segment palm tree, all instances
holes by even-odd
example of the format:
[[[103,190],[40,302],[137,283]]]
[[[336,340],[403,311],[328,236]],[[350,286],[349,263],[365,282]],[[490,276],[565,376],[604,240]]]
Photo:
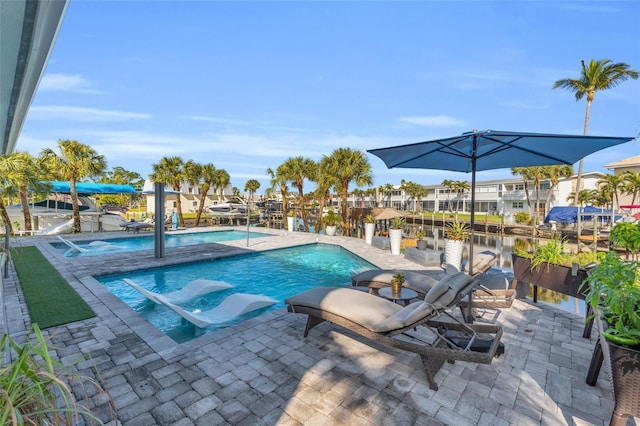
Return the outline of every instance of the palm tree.
[[[318,168],[316,178],[316,189],[314,193],[315,197],[318,201],[318,211],[317,222],[315,232],[318,233],[323,229],[323,216],[326,200],[328,199],[331,188],[335,187],[339,184],[336,180],[334,175],[330,171],[330,165],[331,161],[330,158],[325,156],[321,160],[318,164]]]
[[[640,172],[631,170],[627,170],[622,174],[622,178],[624,182],[624,192],[627,194],[632,196],[631,205],[635,205],[636,199],[640,193]]]
[[[216,168],[212,163],[207,163],[200,166],[199,185],[198,189],[200,196],[200,200],[196,216],[195,224],[196,228],[199,224],[205,204],[207,199],[207,195],[211,187],[214,185]]]
[[[188,160],[184,165],[183,169],[184,175],[184,180],[190,185],[189,192],[190,194],[193,193],[192,189],[200,186],[202,175],[202,165],[192,160]],[[198,206],[195,226],[199,226],[199,221],[203,207],[204,207],[201,201]],[[206,199],[206,192],[205,197]]]
[[[550,203],[551,197],[554,190],[559,183],[560,179],[564,177],[565,178],[571,177],[573,174],[573,165],[553,165],[551,166],[544,166],[545,174],[549,180],[550,186],[547,192],[545,203],[545,207],[544,216],[548,214]]]
[[[619,200],[618,196],[619,192],[624,189],[624,183],[622,175],[606,174],[598,180],[599,188],[600,186],[601,193],[607,197],[610,203],[611,209],[611,226],[613,226],[613,222],[615,209],[619,204]]]
[[[230,181],[230,175],[226,170],[222,169],[216,169],[214,173],[214,179],[213,181],[214,185],[218,190],[218,196],[219,202],[222,202],[224,195],[224,191],[225,187],[229,185]]]
[[[279,188],[281,195],[282,199],[283,219],[283,227],[286,226],[284,220],[288,214],[288,205],[287,198],[288,188],[287,186],[288,180],[286,176],[286,172],[281,164],[275,171],[270,168],[267,169],[267,173],[271,179],[270,183],[273,190]]]
[[[452,190],[453,192],[454,185],[454,181],[450,179],[446,179],[442,181],[441,185],[447,188],[447,211],[451,211],[450,201],[450,197]]]
[[[470,186],[469,182],[465,181],[454,181],[453,184],[453,190],[457,193],[456,198],[456,212],[460,211],[459,210],[460,195],[461,193],[463,197],[465,192],[470,190]]]
[[[17,193],[22,207],[26,231],[32,231],[31,217],[28,200],[28,188],[35,190],[44,189],[45,185],[40,184],[40,180],[43,179],[46,172],[43,168],[44,167],[38,159],[26,152],[16,152],[8,156],[3,157],[0,166],[0,173],[8,180],[8,185],[5,189],[17,188]]]
[[[583,189],[579,191],[578,197],[578,205],[582,207],[583,206],[590,204],[594,206],[600,206],[599,199],[598,191],[594,189]],[[575,195],[572,191],[566,199],[570,204],[570,205],[574,205]]]
[[[244,191],[248,191],[249,193],[249,202],[253,202],[254,195],[256,191],[260,188],[261,185],[259,181],[254,179],[251,179],[247,180],[244,187]]]
[[[394,186],[394,185],[390,183],[385,183],[387,184],[382,185],[379,187],[379,191],[383,193],[383,198],[385,194],[386,195],[390,204],[386,207],[391,207],[390,202],[392,194],[391,191],[393,191],[395,187]]]
[[[341,203],[343,224],[347,227],[347,234],[350,235],[351,231],[349,224],[349,211],[347,201],[349,183],[355,182],[357,186],[372,185],[371,167],[365,154],[361,151],[348,148],[338,148],[329,155],[328,171],[335,176],[340,185],[341,195]]]
[[[97,153],[94,149],[87,145],[74,140],[59,140],[58,144],[60,151],[60,156],[51,149],[47,148],[41,152],[41,156],[44,162],[50,170],[54,171],[61,179],[69,181],[73,215],[73,233],[81,232],[81,224],[76,183],[82,179],[88,177],[96,177],[100,175],[105,171],[107,164],[105,157]]]
[[[307,213],[305,206],[305,198],[303,190],[304,179],[315,181],[317,174],[317,164],[312,160],[301,156],[288,158],[281,166],[284,173],[284,178],[295,186],[298,190],[298,204],[301,214],[305,231],[305,232],[309,232],[309,225]]]
[[[181,186],[186,177],[184,168],[185,164],[181,157],[174,156],[172,157],[165,157],[161,158],[159,163],[152,165],[153,171],[149,178],[154,182],[171,185],[172,189],[177,192],[176,197],[176,207],[178,215],[178,224],[180,227],[184,227],[184,221],[182,213],[181,198],[180,194]],[[156,212],[156,221],[159,227],[164,222],[164,212]]]
[[[532,177],[531,171],[529,167],[516,167],[511,169],[513,175],[520,175],[523,179],[524,189],[528,207],[529,216],[532,216],[532,210],[530,194],[528,184]]]
[[[582,60],[581,62],[582,68],[580,77],[576,79],[568,78],[558,80],[552,85],[553,89],[560,88],[566,89],[575,94],[576,101],[580,100],[586,95],[587,104],[585,117],[583,134],[587,136],[591,106],[596,92],[610,89],[629,79],[637,79],[640,73],[636,70],[629,69],[629,65],[625,63],[612,63],[610,59],[606,59],[598,60],[592,59],[588,65]],[[574,204],[578,204],[577,196],[580,190],[583,167],[583,159],[580,159],[576,185],[576,191]]]

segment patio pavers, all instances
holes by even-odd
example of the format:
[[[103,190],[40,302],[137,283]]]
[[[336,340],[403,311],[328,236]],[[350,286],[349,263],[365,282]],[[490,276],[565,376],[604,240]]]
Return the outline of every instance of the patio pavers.
[[[69,361],[84,353],[92,357],[78,366],[86,371],[94,364],[101,373],[118,408],[118,420],[109,424],[137,425],[304,424],[366,425],[405,424],[432,425],[575,425],[606,425],[614,408],[608,371],[604,365],[596,387],[585,385],[586,374],[595,340],[582,338],[584,317],[546,304],[517,300],[511,309],[496,314],[490,310],[480,321],[495,321],[503,325],[506,353],[489,365],[465,363],[446,364],[435,377],[440,389],[436,392],[430,390],[418,355],[368,343],[353,333],[326,322],[316,327],[303,339],[305,317],[278,310],[179,345],[157,330],[96,282],[90,274],[112,273],[247,251],[246,241],[202,245],[185,250],[168,250],[165,259],[153,259],[153,252],[80,258],[64,258],[47,243],[52,239],[32,238],[24,241],[36,244],[97,312],[96,318],[48,329],[59,358]],[[249,250],[262,250],[317,241],[337,243],[382,268],[422,269],[418,265],[365,244],[363,240],[274,231],[275,237],[252,240]],[[5,304],[10,318],[4,327],[15,336],[27,332],[27,317],[16,318],[25,311],[14,271],[4,285]],[[72,236],[85,239],[107,239],[114,233]]]

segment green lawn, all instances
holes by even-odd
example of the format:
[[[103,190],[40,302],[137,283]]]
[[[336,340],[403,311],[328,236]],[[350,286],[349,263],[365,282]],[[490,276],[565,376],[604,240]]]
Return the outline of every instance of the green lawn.
[[[18,275],[32,323],[37,323],[41,329],[95,317],[95,314],[88,305],[49,262],[35,246],[12,248],[12,259]]]

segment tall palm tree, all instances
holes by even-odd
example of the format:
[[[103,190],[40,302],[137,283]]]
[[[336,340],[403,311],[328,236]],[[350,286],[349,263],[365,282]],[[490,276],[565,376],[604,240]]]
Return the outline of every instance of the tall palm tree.
[[[218,196],[219,202],[222,202],[224,195],[224,189],[229,185],[230,181],[230,175],[226,170],[222,169],[216,169],[214,173],[215,178],[213,182],[218,191]]]
[[[280,191],[282,199],[283,227],[288,226],[287,222],[283,219],[288,216],[288,199],[287,201],[288,185],[287,187],[288,180],[286,175],[286,171],[281,164],[275,171],[270,168],[267,169],[267,173],[271,179],[270,183],[272,189],[276,190],[277,187]]]
[[[183,169],[184,175],[184,179],[190,186],[189,190],[190,194],[196,192],[191,190],[200,186],[202,177],[202,170],[203,166],[199,163],[192,160],[188,160],[184,165]],[[203,203],[200,202],[197,209],[197,213],[195,226],[199,226],[199,221],[203,207]],[[194,196],[195,199],[195,193]],[[206,199],[206,193],[205,196]]]
[[[597,190],[593,189],[584,189],[579,191],[578,198],[578,205],[581,207],[590,204],[594,206],[600,206],[599,199],[599,195]],[[566,199],[570,204],[570,205],[574,205],[575,195],[572,191]]]
[[[207,199],[207,195],[212,186],[214,186],[216,169],[214,165],[210,163],[205,163],[200,168],[200,176],[201,180],[199,186],[200,200],[198,208],[196,217],[195,226],[199,226],[199,224],[205,204]]]
[[[338,148],[329,155],[328,171],[334,175],[340,184],[341,196],[342,201],[341,203],[343,222],[347,229],[347,234],[350,235],[351,231],[349,224],[349,211],[347,201],[349,184],[354,181],[357,186],[372,185],[371,167],[365,154],[361,151],[348,148]]]
[[[255,179],[251,179],[247,180],[244,187],[244,191],[249,192],[249,202],[253,202],[254,200],[254,196],[255,192],[259,189],[261,185],[259,181]]]
[[[181,198],[180,193],[182,184],[186,179],[184,167],[185,164],[181,157],[175,156],[171,157],[162,157],[158,164],[152,164],[153,173],[150,175],[150,179],[155,182],[170,185],[174,191],[178,192],[176,195],[176,207],[178,215],[178,224],[180,227],[184,227],[184,221],[182,213]],[[156,212],[156,221],[159,227],[164,221],[164,212]]]
[[[512,175],[516,176],[518,175],[522,177],[523,181],[524,189],[528,207],[529,216],[532,216],[532,210],[531,199],[529,189],[529,182],[532,178],[531,169],[528,167],[516,167],[511,169]]]
[[[387,184],[382,185],[379,187],[379,191],[383,193],[382,197],[383,199],[385,195],[387,196],[387,200],[390,204],[386,207],[391,207],[390,202],[392,194],[391,191],[393,191],[395,187],[394,186],[394,185],[390,183],[385,183]]]
[[[315,181],[317,176],[317,164],[311,159],[298,156],[298,157],[289,157],[281,166],[284,173],[284,178],[295,186],[298,190],[298,207],[302,217],[305,232],[309,232],[309,224],[307,212],[305,205],[305,198],[303,190],[304,179],[308,180]]]
[[[442,181],[441,185],[443,185],[448,190],[447,195],[447,210],[451,212],[451,208],[450,197],[454,187],[454,180],[448,179],[446,179]]]
[[[25,226],[25,231],[32,231],[31,217],[28,200],[28,192],[29,188],[36,191],[45,189],[45,186],[39,182],[44,178],[46,172],[43,168],[42,162],[28,153],[19,151],[2,158],[0,166],[0,173],[8,180],[9,186],[17,189],[17,193],[22,207]]]
[[[335,188],[339,184],[330,170],[331,159],[325,155],[318,164],[318,169],[316,179],[316,189],[314,193],[315,197],[318,201],[318,211],[317,222],[315,232],[318,233],[323,229],[323,218],[324,208],[330,192],[331,188]]]
[[[465,192],[470,190],[470,186],[469,182],[465,181],[454,181],[453,184],[453,190],[457,193],[456,198],[456,212],[460,211],[459,210],[459,204],[461,196],[462,195],[463,197]]]
[[[591,106],[596,92],[610,89],[629,79],[638,79],[640,73],[636,70],[630,69],[629,65],[625,63],[614,63],[609,59],[596,60],[592,59],[587,66],[583,59],[581,62],[582,70],[579,78],[567,78],[558,80],[552,85],[553,89],[560,88],[566,89],[575,94],[576,101],[580,100],[586,95],[587,104],[585,116],[583,134],[587,136]],[[574,204],[578,204],[577,197],[580,189],[583,167],[583,159],[580,159],[576,184],[576,191]]]
[[[60,155],[49,148],[45,148],[41,153],[42,159],[49,169],[53,171],[63,180],[69,181],[70,187],[70,195],[72,203],[73,221],[73,232],[77,233],[81,232],[81,224],[78,200],[78,195],[76,191],[76,183],[84,178],[91,177],[89,178],[97,177],[103,173],[107,166],[107,162],[104,156],[97,153],[94,149],[87,145],[74,140],[59,140],[58,144]]]

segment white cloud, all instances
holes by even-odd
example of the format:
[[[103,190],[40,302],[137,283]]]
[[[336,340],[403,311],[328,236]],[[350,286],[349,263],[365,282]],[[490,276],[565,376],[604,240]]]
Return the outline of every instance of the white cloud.
[[[91,84],[86,79],[80,75],[73,75],[67,74],[54,73],[50,74],[44,74],[37,90],[44,91],[61,91],[87,93],[101,93],[103,92],[91,88]]]
[[[400,118],[401,121],[406,123],[424,126],[441,127],[466,126],[468,124],[464,121],[447,115],[438,115],[436,116],[409,116]]]
[[[97,108],[51,105],[47,106],[31,106],[29,116],[30,119],[41,120],[60,119],[72,121],[87,122],[124,121],[133,119],[138,120],[146,120],[152,118],[151,114],[99,109]]]

